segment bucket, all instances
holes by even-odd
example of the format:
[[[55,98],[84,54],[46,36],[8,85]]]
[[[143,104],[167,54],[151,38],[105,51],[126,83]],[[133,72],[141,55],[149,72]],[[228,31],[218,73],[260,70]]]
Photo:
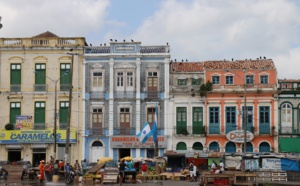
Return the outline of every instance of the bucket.
[[[57,183],[59,180],[59,175],[53,175],[52,180],[53,182]]]

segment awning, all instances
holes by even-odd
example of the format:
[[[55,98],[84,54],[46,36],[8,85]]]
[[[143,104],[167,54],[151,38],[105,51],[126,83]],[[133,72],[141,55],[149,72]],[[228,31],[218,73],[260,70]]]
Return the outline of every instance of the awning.
[[[33,149],[42,148],[47,148],[47,144],[31,144],[31,148]]]
[[[18,144],[7,144],[6,147],[6,149],[17,149],[21,150],[22,149],[22,145]]]
[[[300,138],[279,138],[280,150],[280,152],[299,153],[300,151]]]

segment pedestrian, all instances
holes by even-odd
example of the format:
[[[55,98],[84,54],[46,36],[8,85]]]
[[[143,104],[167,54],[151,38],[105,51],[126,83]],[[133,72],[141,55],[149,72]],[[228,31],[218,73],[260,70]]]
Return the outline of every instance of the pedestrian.
[[[54,175],[58,175],[59,165],[59,160],[56,160],[53,165],[53,167]]]
[[[223,172],[224,170],[224,164],[222,160],[220,160],[220,171]]]
[[[214,160],[213,161],[211,165],[211,172],[215,172],[216,166],[216,164]]]
[[[142,175],[142,181],[144,181],[144,179],[147,183],[147,170],[148,168],[145,161],[144,161],[141,167]]]
[[[79,163],[78,164],[78,160],[77,159],[74,165],[74,169],[76,173],[76,174],[78,177],[81,171],[81,167]]]
[[[40,171],[40,182],[42,183],[44,179],[45,175],[44,168],[45,168],[45,164],[44,166],[45,161],[43,160],[41,160],[40,163],[39,167]]]
[[[82,162],[81,167],[82,165],[82,170],[84,176],[87,168],[86,160],[85,158]]]
[[[122,159],[119,165],[119,173],[120,181],[120,185],[122,185],[122,183],[125,183],[125,173],[124,173],[126,165],[125,162],[124,158],[123,161]]]
[[[192,182],[196,181],[195,177],[196,179],[196,166],[194,165],[194,161],[191,161],[190,166],[189,164],[190,178],[190,182]]]

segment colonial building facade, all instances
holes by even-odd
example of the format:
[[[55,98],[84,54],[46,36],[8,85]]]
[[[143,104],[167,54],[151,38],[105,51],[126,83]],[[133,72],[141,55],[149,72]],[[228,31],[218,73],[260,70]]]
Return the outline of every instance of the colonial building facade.
[[[279,148],[278,146],[280,152],[293,153],[300,153],[300,140],[299,136],[300,132],[300,101],[299,103],[300,95],[300,80],[290,79],[278,79],[278,89],[280,92],[278,98],[279,103],[278,107],[279,113],[279,126],[278,130],[279,144]]]
[[[43,159],[48,161],[51,155],[58,159],[64,159],[65,154],[66,132],[68,125],[68,117],[69,97],[71,70],[73,70],[73,95],[72,103],[70,144],[69,155],[69,160],[80,159],[81,151],[80,142],[76,140],[81,138],[82,114],[82,95],[82,72],[81,67],[83,48],[86,39],[78,37],[59,37],[50,32],[46,32],[39,35],[28,38],[0,38],[0,90],[1,114],[0,118],[1,130],[0,146],[1,152],[0,159],[13,161],[24,160],[30,161],[34,164]],[[78,55],[73,57],[67,54],[71,49]],[[55,144],[54,138],[54,134],[56,134],[57,139]],[[71,65],[73,62],[73,69]]]
[[[85,133],[84,140],[84,157],[91,162],[94,162],[101,157],[106,156],[113,157],[114,161],[126,156],[139,157],[153,157],[154,153],[154,148],[153,139],[151,138],[143,145],[136,136],[142,129],[146,121],[152,126],[155,116],[155,111],[158,110],[158,154],[162,155],[165,150],[168,149],[168,139],[170,135],[168,118],[165,111],[169,109],[167,100],[169,89],[169,72],[170,50],[169,46],[142,46],[140,42],[110,42],[109,46],[85,47],[84,68],[85,86],[84,93],[85,96],[83,101],[85,110],[84,114],[85,122],[84,129]]]

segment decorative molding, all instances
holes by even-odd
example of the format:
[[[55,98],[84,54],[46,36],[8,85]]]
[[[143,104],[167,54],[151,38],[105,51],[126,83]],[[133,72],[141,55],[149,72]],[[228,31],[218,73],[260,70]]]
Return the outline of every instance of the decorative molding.
[[[95,64],[91,67],[93,67],[93,69],[102,69],[103,67],[103,65],[99,64]]]
[[[136,67],[136,66],[126,62],[125,62],[118,64],[113,67],[116,69],[120,69],[131,68],[135,69]]]
[[[158,65],[154,64],[150,64],[146,67],[151,68],[158,68]]]

